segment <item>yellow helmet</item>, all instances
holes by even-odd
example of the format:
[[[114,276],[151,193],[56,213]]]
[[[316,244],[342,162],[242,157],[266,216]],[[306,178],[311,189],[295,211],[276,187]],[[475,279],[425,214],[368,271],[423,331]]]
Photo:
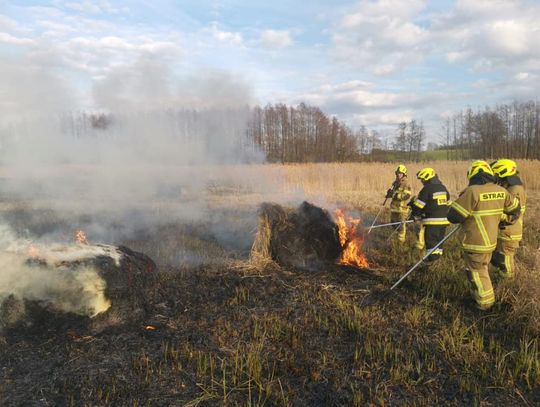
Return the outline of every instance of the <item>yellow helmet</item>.
[[[405,166],[403,164],[399,164],[395,172],[396,174],[396,175],[400,173],[403,174],[407,174],[407,170]]]
[[[436,175],[435,170],[432,168],[426,167],[417,172],[416,177],[421,180],[423,181],[427,181],[435,177]]]
[[[467,172],[467,177],[469,180],[476,175],[481,172],[484,172],[488,174],[493,176],[494,175],[493,171],[487,162],[482,160],[477,160],[472,163],[469,168]]]
[[[491,167],[495,175],[496,175],[500,178],[503,178],[515,175],[517,172],[517,167],[516,163],[512,160],[508,159],[499,159],[491,165]]]

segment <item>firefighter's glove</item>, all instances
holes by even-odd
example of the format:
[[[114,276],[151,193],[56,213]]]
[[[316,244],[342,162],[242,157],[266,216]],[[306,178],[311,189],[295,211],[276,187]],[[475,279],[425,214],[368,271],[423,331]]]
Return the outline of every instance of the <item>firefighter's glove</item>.
[[[412,208],[414,203],[416,199],[416,196],[413,196],[409,201],[407,204],[407,206],[411,207]]]
[[[506,215],[504,220],[499,224],[499,228],[501,228],[501,224],[505,226],[512,225],[516,223],[516,222],[519,218],[519,214],[515,214],[509,215],[511,214],[507,215]]]
[[[393,192],[394,192],[392,188],[390,188],[389,190],[388,188],[385,198],[388,199],[389,199],[393,197]]]

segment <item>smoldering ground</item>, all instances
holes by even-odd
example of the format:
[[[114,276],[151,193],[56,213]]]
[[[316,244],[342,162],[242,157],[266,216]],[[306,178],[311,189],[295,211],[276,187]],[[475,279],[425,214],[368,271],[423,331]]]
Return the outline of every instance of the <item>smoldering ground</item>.
[[[297,199],[281,189],[282,180],[278,178],[263,179],[241,164],[264,162],[264,157],[258,149],[247,142],[246,134],[250,111],[248,106],[253,100],[251,88],[245,81],[227,72],[209,70],[179,77],[159,61],[143,56],[136,63],[112,69],[104,76],[92,80],[91,91],[82,95],[80,86],[63,75],[54,64],[50,66],[27,57],[17,61],[2,61],[0,69],[10,80],[0,85],[5,114],[0,121],[0,175],[1,223],[9,240],[47,246],[57,244],[72,245],[74,230],[83,229],[90,242],[120,243],[127,242],[154,258],[159,264],[190,265],[222,261],[233,256],[247,256],[257,227],[256,215],[259,203],[268,200],[284,202]],[[1,259],[0,291],[31,299],[58,301],[59,295],[49,295],[52,289],[73,291],[84,290],[92,270],[84,271],[79,279],[54,271],[44,274],[24,265],[26,252],[15,258],[12,253]],[[94,309],[99,296],[69,308],[78,312],[82,309]],[[234,200],[221,201],[223,195],[250,196],[246,205],[240,205]]]

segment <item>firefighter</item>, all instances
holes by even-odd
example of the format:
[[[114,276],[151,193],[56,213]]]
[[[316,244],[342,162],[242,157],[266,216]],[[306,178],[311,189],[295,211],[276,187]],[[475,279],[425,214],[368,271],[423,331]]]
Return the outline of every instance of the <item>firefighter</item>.
[[[520,201],[521,213],[517,221],[512,224],[508,224],[505,216],[500,222],[496,249],[491,260],[491,264],[499,271],[501,276],[511,278],[514,274],[514,257],[522,238],[523,228],[523,219],[526,203],[526,193],[522,181],[518,175],[517,166],[514,161],[507,159],[500,159],[491,165],[498,184],[507,190]]]
[[[449,224],[447,217],[450,198],[448,190],[441,182],[433,168],[423,168],[415,175],[424,185],[418,196],[414,199],[411,206],[413,219],[421,222],[421,226],[416,247],[421,250],[425,247],[428,251],[437,245],[445,236],[446,229]],[[443,253],[442,247],[438,247],[427,259],[427,262],[432,262],[440,258]]]
[[[391,222],[402,222],[406,221],[409,215],[409,209],[406,202],[411,196],[411,189],[407,179],[407,169],[403,164],[399,164],[395,172],[396,178],[392,185],[392,187],[387,191],[386,198],[391,199],[390,209],[391,211]],[[406,234],[406,225],[404,224],[399,226],[398,239],[401,242],[405,242]]]
[[[469,183],[468,187],[460,194],[459,198],[451,203],[447,219],[452,223],[462,223],[463,238],[461,243],[466,267],[466,272],[471,288],[471,294],[475,301],[478,309],[487,310],[495,303],[495,296],[488,269],[492,254],[496,247],[499,224],[503,214],[507,214],[507,222],[512,223],[516,220],[520,212],[519,200],[502,187],[496,184],[494,174],[488,163],[484,161],[474,161],[466,172]]]

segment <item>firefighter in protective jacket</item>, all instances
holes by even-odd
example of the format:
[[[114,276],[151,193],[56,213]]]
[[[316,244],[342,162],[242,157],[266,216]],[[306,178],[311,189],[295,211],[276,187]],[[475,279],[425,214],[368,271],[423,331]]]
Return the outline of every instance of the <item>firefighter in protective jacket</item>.
[[[495,298],[492,284],[489,276],[488,269],[492,254],[496,247],[499,224],[503,215],[507,215],[507,222],[512,223],[516,220],[520,212],[519,200],[502,187],[495,184],[494,172],[486,161],[475,161],[470,166],[467,173],[469,185],[451,205],[448,215],[448,220],[453,223],[462,223],[463,238],[461,244],[466,267],[467,276],[471,286],[471,293],[479,309],[487,310],[494,304]]]
[[[521,213],[517,221],[512,224],[507,223],[506,217],[502,218],[499,228],[496,250],[491,259],[491,264],[498,269],[503,277],[513,277],[514,273],[514,257],[522,238],[523,228],[523,220],[526,204],[526,193],[522,181],[518,175],[517,166],[514,161],[507,159],[500,159],[491,165],[497,181],[496,182],[520,200]]]
[[[418,237],[417,248],[430,250],[434,247],[444,238],[447,226],[449,222],[447,218],[450,200],[449,192],[440,180],[435,172],[433,168],[423,168],[415,175],[423,184],[423,188],[420,192],[417,198],[414,199],[411,205],[413,219],[421,221],[421,228]],[[440,258],[443,253],[442,247],[438,247],[427,259],[428,262],[432,262]]]
[[[386,198],[391,198],[390,211],[391,209],[391,222],[403,222],[407,220],[409,211],[407,204],[407,200],[411,197],[411,189],[407,179],[407,170],[404,165],[400,164],[395,171],[396,178],[392,185],[392,187],[387,191]],[[406,234],[406,223],[399,226],[398,240],[401,242],[405,242]]]

